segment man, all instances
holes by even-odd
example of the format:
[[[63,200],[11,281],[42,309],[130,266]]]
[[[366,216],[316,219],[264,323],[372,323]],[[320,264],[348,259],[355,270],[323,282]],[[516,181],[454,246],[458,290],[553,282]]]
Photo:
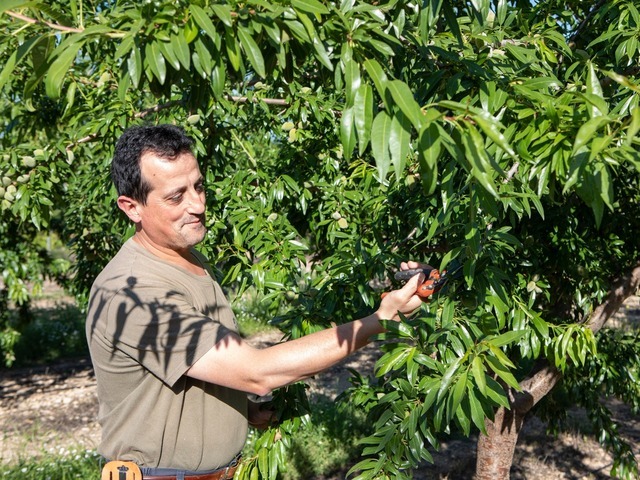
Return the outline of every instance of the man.
[[[247,400],[247,394],[264,395],[281,386],[305,379],[331,366],[368,343],[371,337],[383,331],[379,319],[398,319],[398,311],[408,315],[420,306],[421,300],[415,293],[421,274],[411,279],[402,289],[388,293],[374,315],[264,349],[251,348],[238,334],[234,316],[204,257],[193,248],[205,237],[205,190],[201,173],[191,149],[192,141],[178,127],[163,125],[152,127],[134,127],[125,131],[117,143],[112,164],[112,178],[118,193],[117,205],[135,225],[135,232],[96,279],[91,292],[87,323],[87,336],[98,386],[99,420],[103,430],[99,452],[107,459],[129,460],[139,465],[145,478],[223,478],[245,444],[248,424],[263,425],[271,415]],[[402,264],[405,269],[418,265]]]

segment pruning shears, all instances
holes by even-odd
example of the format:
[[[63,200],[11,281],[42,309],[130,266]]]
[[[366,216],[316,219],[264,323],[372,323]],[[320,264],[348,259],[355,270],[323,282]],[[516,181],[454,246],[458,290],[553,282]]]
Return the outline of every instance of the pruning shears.
[[[399,281],[406,281],[420,273],[424,273],[425,277],[425,281],[417,288],[416,294],[426,302],[433,294],[437,292],[452,278],[457,276],[463,265],[454,261],[454,265],[448,270],[439,270],[432,267],[403,270],[396,272],[394,278]],[[386,292],[382,294],[383,299],[386,294]]]

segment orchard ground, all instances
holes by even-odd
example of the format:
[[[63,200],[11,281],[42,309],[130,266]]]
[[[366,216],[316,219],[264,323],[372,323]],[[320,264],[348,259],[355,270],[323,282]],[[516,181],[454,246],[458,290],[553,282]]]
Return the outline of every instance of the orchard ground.
[[[0,461],[6,463],[43,454],[73,454],[95,449],[100,437],[100,430],[96,421],[97,411],[96,387],[90,360],[85,358],[37,368],[0,371]],[[573,428],[555,437],[546,434],[544,424],[534,416],[529,418],[517,446],[510,478],[515,480],[608,479],[613,459],[597,442],[587,435],[589,426],[583,411],[577,409],[570,412]],[[475,465],[476,438],[445,441],[438,452],[433,452],[434,463],[424,465],[413,474],[416,479],[471,479]],[[310,395],[333,398],[349,385],[349,368],[370,374],[380,353],[375,343],[358,352],[347,360],[310,380]],[[636,457],[640,460],[640,418],[634,416],[628,407],[614,399],[603,399],[619,424],[622,434],[632,446]],[[635,297],[627,302],[614,321],[638,321],[640,301]],[[265,346],[279,341],[280,334],[272,332],[255,335],[247,340],[258,346]],[[345,470],[321,480],[335,480],[344,478]]]

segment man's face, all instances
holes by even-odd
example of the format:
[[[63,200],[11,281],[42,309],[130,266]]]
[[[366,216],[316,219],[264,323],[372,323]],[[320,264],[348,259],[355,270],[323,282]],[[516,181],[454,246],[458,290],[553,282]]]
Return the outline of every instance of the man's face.
[[[142,177],[151,187],[145,205],[137,204],[137,210],[140,218],[139,231],[157,248],[168,249],[178,252],[184,252],[203,240],[206,233],[205,226],[205,196],[202,176],[194,156],[190,153],[181,154],[174,160],[163,159],[152,153],[147,153],[142,156],[140,163]]]

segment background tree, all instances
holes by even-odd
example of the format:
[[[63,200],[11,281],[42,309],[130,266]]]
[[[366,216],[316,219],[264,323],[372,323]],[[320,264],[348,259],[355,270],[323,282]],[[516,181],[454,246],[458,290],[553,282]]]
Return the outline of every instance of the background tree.
[[[457,276],[413,319],[391,326],[374,379],[357,378],[343,398],[367,410],[376,431],[363,441],[363,459],[352,471],[360,478],[406,478],[446,433],[480,431],[476,478],[508,478],[515,442],[525,418],[534,407],[558,415],[553,388],[561,379],[563,396],[586,408],[603,444],[615,454],[612,474],[629,478],[638,472],[633,454],[617,435],[608,411],[597,401],[601,395],[615,395],[638,410],[638,331],[612,332],[601,328],[640,283],[640,159],[637,135],[640,125],[638,71],[640,15],[633,1],[473,1],[429,0],[422,3],[300,0],[214,3],[204,0],[22,2],[5,0],[0,8],[4,35],[0,41],[3,169],[2,234],[2,239],[4,287],[13,301],[26,302],[24,282],[49,271],[50,262],[29,243],[36,230],[57,232],[72,248],[74,263],[67,283],[82,303],[94,276],[132,231],[116,210],[107,172],[113,146],[122,129],[132,124],[170,122],[182,125],[197,139],[196,151],[207,180],[210,233],[201,247],[219,270],[223,285],[240,293],[250,286],[262,293],[282,330],[293,338],[372,309],[401,259],[414,258],[444,269],[460,264]],[[288,434],[301,425],[305,407],[304,386],[296,385],[276,392],[284,423],[259,439],[255,456],[244,462],[242,478],[275,478],[288,444]]]

